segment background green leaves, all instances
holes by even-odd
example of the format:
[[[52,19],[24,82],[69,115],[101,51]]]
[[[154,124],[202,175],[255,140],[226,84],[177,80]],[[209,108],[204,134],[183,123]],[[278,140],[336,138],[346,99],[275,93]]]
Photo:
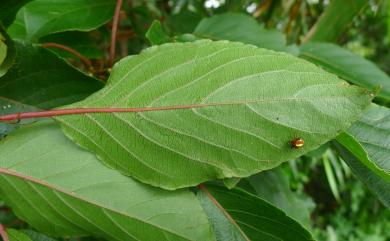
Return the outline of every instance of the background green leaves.
[[[224,40],[237,41],[255,45],[259,47],[277,50],[284,50],[286,45],[286,40],[282,33],[275,30],[266,30],[257,22],[252,17],[241,14],[233,13],[224,13],[226,14],[216,15],[212,17],[204,19],[199,23],[194,32],[195,35],[202,38],[206,38],[214,40]]]

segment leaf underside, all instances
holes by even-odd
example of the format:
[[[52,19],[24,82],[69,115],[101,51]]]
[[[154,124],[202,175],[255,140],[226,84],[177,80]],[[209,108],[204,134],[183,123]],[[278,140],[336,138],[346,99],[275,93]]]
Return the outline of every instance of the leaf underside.
[[[189,106],[184,109],[130,113],[119,113],[89,114],[57,117],[67,135],[78,144],[95,153],[104,162],[123,173],[135,177],[143,182],[168,189],[173,189],[195,185],[214,178],[244,177],[277,166],[282,162],[299,156],[316,148],[349,126],[351,122],[357,119],[361,111],[369,102],[372,97],[366,90],[352,86],[332,75],[305,61],[286,54],[258,48],[254,46],[224,41],[199,41],[190,43],[177,43],[151,47],[139,55],[126,58],[115,65],[107,85],[101,90],[86,99],[64,108],[111,107],[138,107]],[[300,149],[291,149],[290,141],[298,137],[303,138],[306,144]]]

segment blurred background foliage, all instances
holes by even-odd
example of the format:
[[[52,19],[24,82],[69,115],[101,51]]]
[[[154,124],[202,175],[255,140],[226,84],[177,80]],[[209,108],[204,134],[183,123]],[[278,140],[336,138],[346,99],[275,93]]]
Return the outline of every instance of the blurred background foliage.
[[[367,188],[364,184],[355,178],[349,168],[339,156],[333,152],[330,143],[300,158],[289,162],[274,170],[265,172],[245,180],[240,181],[239,185],[275,204],[307,226],[318,240],[340,241],[349,240],[385,241],[390,239],[390,213]],[[120,23],[117,38],[117,59],[133,54],[137,54],[143,49],[151,45],[151,40],[160,43],[171,41],[190,41],[199,37],[197,26],[202,19],[227,12],[240,13],[250,16],[267,30],[277,30],[285,36],[288,52],[296,54],[298,46],[307,40],[313,27],[333,0],[209,0],[205,1],[195,0],[172,0],[168,1],[146,0],[124,0],[120,17]],[[382,0],[368,0],[357,12],[337,37],[328,36],[330,41],[372,61],[390,75],[390,1]],[[76,32],[72,31],[50,35],[39,39],[39,43],[54,42],[71,47],[93,61],[93,70],[84,68],[78,58],[60,49],[51,49],[61,56],[67,58],[70,63],[103,80],[109,75],[110,67],[107,63],[112,21],[95,30],[88,32]],[[9,208],[0,203],[0,223],[6,224],[9,228],[22,229],[33,240],[54,240],[31,231],[27,224],[17,219]],[[256,189],[254,183],[262,183],[263,188]],[[284,197],[272,196],[278,192],[284,193]],[[91,237],[77,240],[96,240]],[[340,8],[338,15],[344,14]],[[158,36],[152,36],[159,30]],[[147,32],[153,27],[153,32]],[[305,220],[305,215],[311,219]],[[281,181],[282,176],[285,180]]]

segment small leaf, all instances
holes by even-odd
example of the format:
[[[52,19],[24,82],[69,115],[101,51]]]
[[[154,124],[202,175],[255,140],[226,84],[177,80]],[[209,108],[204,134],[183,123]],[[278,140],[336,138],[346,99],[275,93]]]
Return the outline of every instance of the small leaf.
[[[355,84],[372,90],[381,85],[381,89],[379,96],[390,100],[390,79],[388,75],[380,69],[373,63],[343,48],[333,44],[325,43],[309,43],[301,46],[300,51],[300,57],[301,57],[321,66],[330,72],[334,73],[342,78]]]
[[[326,176],[332,193],[336,200],[339,201],[340,201],[340,196],[339,191],[336,180],[333,170],[329,161],[328,155],[325,153],[323,156],[323,163],[325,171]]]
[[[200,37],[215,40],[225,40],[236,41],[255,45],[259,47],[277,50],[284,50],[286,47],[286,41],[283,34],[275,30],[266,30],[253,18],[247,15],[236,13],[224,13],[226,14],[216,15],[202,20],[195,29],[194,34]]]
[[[34,241],[30,239],[28,235],[24,234],[24,233],[14,229],[7,229],[7,233],[9,240],[10,241]]]
[[[345,161],[351,168],[354,174],[370,188],[389,209],[390,207],[390,111],[388,108],[375,105],[371,105],[360,120],[353,125],[347,132],[338,136],[335,144]]]
[[[82,99],[101,88],[104,85],[96,79],[85,75],[72,67],[63,60],[57,57],[56,55],[45,49],[15,42],[16,52],[16,58],[13,65],[4,76],[0,77],[0,96],[7,98],[14,101],[44,109],[48,109],[75,102]]]
[[[14,23],[8,28],[8,32],[13,39],[20,39],[32,42],[37,42],[39,38],[50,34],[72,30],[89,31],[94,29],[109,21],[112,17],[114,12],[115,4],[115,0],[72,0],[71,2],[67,0],[35,0],[22,7],[17,15]]]
[[[241,178],[232,177],[232,178],[223,179],[223,182],[225,186],[229,189],[231,189],[235,187],[236,187],[236,185],[240,182]]]
[[[9,37],[7,33],[0,27],[0,78],[5,74],[14,63],[16,52],[15,47],[13,42]]]
[[[152,45],[157,45],[169,42],[171,42],[170,38],[169,37],[165,32],[162,27],[160,22],[156,20],[155,19],[146,33],[146,37]]]
[[[124,108],[165,108],[165,110],[127,113],[97,113],[57,117],[67,135],[80,145],[95,153],[107,164],[146,183],[169,189],[191,186],[216,178],[245,177],[263,170],[274,168],[283,162],[301,155],[316,148],[337,135],[339,131],[348,128],[352,122],[358,118],[361,110],[367,106],[372,97],[363,89],[352,86],[312,64],[287,54],[270,51],[239,43],[203,41],[167,44],[150,48],[139,55],[124,59],[115,65],[107,85],[100,91],[83,101],[63,108],[115,107]],[[291,140],[298,137],[302,138],[306,141],[302,149],[291,149]]]
[[[231,190],[215,185],[207,185],[200,188],[197,195],[206,212],[213,227],[218,241],[223,241],[227,240],[231,241],[268,240],[300,241],[309,240],[313,240],[310,233],[297,222],[289,217],[283,212],[274,206],[263,200],[241,189],[237,188]]]
[[[96,160],[94,155],[79,148],[63,135],[59,127],[50,121],[38,123],[15,131],[7,139],[0,142],[0,195],[19,217],[41,232],[53,236],[74,236],[91,235],[117,241],[130,240],[189,240],[210,241],[214,240],[208,220],[194,194],[187,190],[182,190],[170,192],[139,183],[108,168]]]

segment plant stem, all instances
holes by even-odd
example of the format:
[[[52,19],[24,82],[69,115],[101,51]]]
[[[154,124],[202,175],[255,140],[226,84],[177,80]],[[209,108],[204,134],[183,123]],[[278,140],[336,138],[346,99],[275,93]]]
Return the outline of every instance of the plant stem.
[[[4,227],[0,222],[0,236],[3,240],[4,241],[9,241],[9,239]]]
[[[142,112],[153,111],[172,110],[185,109],[205,107],[209,106],[213,106],[217,104],[208,104],[186,105],[174,106],[152,107],[128,108],[85,108],[63,109],[53,110],[33,112],[27,112],[17,113],[1,116],[0,117],[0,121],[12,121],[24,119],[35,118],[50,117],[66,115],[70,115],[92,113],[105,113],[128,112]],[[225,104],[231,104],[227,103]]]
[[[80,59],[87,68],[89,70],[93,69],[91,61],[87,58],[77,51],[67,46],[61,44],[49,42],[47,43],[43,43],[42,46],[43,48],[47,48],[52,47],[64,50],[74,55]]]
[[[110,68],[113,64],[115,56],[116,44],[116,38],[119,20],[120,11],[122,4],[122,0],[117,0],[115,10],[114,16],[113,17],[113,21],[111,35],[111,42],[109,58],[109,62]]]

